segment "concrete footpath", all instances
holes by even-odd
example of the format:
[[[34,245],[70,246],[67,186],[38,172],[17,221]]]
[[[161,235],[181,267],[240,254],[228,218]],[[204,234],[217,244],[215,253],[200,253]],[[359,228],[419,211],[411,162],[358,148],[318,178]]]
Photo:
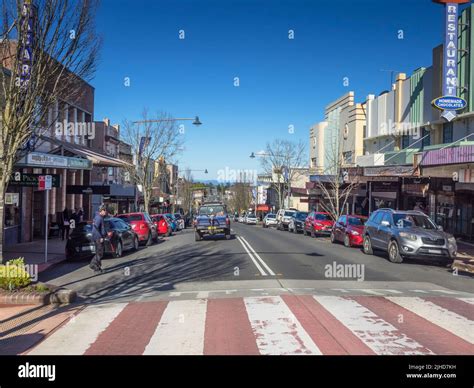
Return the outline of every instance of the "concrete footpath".
[[[474,274],[474,244],[469,243],[461,241],[457,241],[458,249],[458,255],[456,259],[453,264],[452,268],[460,271],[469,273]]]
[[[65,250],[66,240],[62,241],[61,239],[56,238],[48,240],[48,252],[47,261],[45,261],[44,249],[45,245],[44,240],[37,240],[27,243],[21,243],[5,247],[4,248],[4,262],[21,257],[25,258],[25,264],[34,264],[38,265],[38,271],[41,272],[52,266],[66,259],[65,254]]]

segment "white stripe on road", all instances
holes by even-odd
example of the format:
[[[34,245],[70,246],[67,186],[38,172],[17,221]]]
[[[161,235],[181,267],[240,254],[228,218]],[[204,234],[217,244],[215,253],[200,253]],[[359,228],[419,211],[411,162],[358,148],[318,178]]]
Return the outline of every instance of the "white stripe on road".
[[[253,248],[244,237],[241,237],[242,240],[248,247],[256,257],[261,263],[268,272],[270,275],[275,276],[275,274],[263,260],[256,252]]]
[[[318,302],[338,320],[350,330],[363,342],[377,354],[386,355],[404,355],[427,354],[433,354],[432,351],[417,342],[413,339],[408,337],[392,325],[379,317],[371,311],[354,300],[343,297],[331,296],[312,296]]]
[[[257,345],[261,354],[266,355],[299,355],[312,354],[321,355],[322,353],[305,330],[289,308],[280,297],[249,297],[244,299],[245,304],[249,320],[256,338]]]
[[[456,298],[464,302],[474,305],[474,298]]]
[[[267,276],[267,274],[261,267],[257,261],[253,256],[239,236],[236,236],[238,240],[242,245],[247,253],[250,257],[253,262],[259,271],[262,276]]]
[[[411,298],[395,297],[387,297],[387,299],[418,315],[463,339],[474,345],[474,322],[462,316],[433,303],[422,299],[418,297]]]
[[[98,306],[89,306],[76,316],[72,317],[69,322],[28,353],[30,355],[82,355],[95,342],[98,337],[109,325],[127,305],[126,303],[112,304]]]
[[[185,300],[181,301],[173,301],[169,302],[158,325],[143,354],[146,355],[202,355],[204,346],[205,320],[206,320],[207,304],[206,300]]]

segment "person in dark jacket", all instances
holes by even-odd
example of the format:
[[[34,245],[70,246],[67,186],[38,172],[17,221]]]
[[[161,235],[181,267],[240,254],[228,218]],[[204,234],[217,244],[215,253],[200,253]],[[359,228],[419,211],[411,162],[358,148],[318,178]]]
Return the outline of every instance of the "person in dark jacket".
[[[106,236],[106,232],[104,224],[104,219],[107,213],[107,209],[105,205],[101,205],[97,214],[94,218],[92,226],[92,238],[95,244],[95,254],[89,266],[96,273],[103,273],[101,262],[104,252],[104,240]]]

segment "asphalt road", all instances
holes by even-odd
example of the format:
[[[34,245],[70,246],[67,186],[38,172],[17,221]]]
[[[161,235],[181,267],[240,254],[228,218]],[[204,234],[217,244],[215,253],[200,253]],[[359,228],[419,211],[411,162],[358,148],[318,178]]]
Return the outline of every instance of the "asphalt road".
[[[189,228],[150,247],[143,247],[137,252],[126,253],[122,258],[106,258],[104,262],[105,274],[94,275],[86,262],[73,262],[63,263],[41,274],[40,281],[75,289],[83,301],[93,303],[127,300],[190,298],[285,294],[295,292],[301,293],[342,294],[383,295],[384,291],[414,295],[429,294],[444,296],[468,293],[474,293],[474,280],[471,276],[455,275],[447,268],[439,264],[420,261],[408,261],[401,264],[391,264],[384,255],[366,256],[357,248],[346,248],[341,244],[332,244],[327,237],[313,238],[273,229],[232,223],[233,236],[229,241],[222,238],[194,241],[194,232]],[[337,271],[328,272],[328,266]]]

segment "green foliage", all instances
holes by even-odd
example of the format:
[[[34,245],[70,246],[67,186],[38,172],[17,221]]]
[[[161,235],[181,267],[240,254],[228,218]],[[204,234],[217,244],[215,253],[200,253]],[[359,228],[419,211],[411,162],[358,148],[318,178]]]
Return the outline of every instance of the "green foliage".
[[[8,261],[5,265],[0,265],[0,289],[13,290],[25,287],[31,283],[31,279],[29,273],[25,270],[24,258],[19,258]]]

